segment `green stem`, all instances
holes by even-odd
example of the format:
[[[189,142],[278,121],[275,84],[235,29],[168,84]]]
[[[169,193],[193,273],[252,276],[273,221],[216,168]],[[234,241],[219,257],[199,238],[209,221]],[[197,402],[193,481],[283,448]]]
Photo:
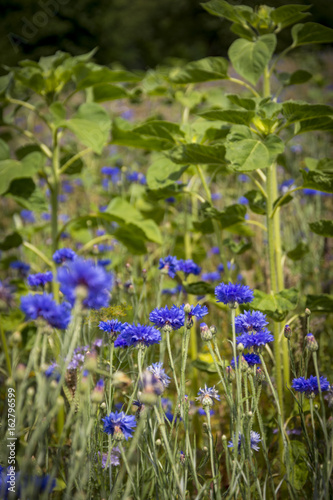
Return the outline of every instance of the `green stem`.
[[[52,240],[52,244],[53,252],[57,251],[58,245],[58,205],[59,183],[59,155],[58,134],[58,130],[56,129],[53,134],[53,154],[52,165],[53,181],[51,187],[51,222]]]
[[[176,389],[178,397],[180,397],[179,388],[177,380],[177,378],[174,363],[171,349],[170,340],[170,333],[167,329],[165,332],[166,338],[167,347],[169,358],[171,370],[172,371]]]
[[[213,439],[211,427],[210,410],[210,406],[206,405],[204,409],[206,413],[208,430],[209,444],[210,455],[211,467],[212,476],[214,487],[215,499],[220,499],[221,498],[216,475],[215,466],[214,454]]]
[[[6,336],[2,326],[0,322],[0,329],[1,339],[5,356],[7,367],[9,376],[10,378],[12,374],[12,370],[10,358],[7,343]]]

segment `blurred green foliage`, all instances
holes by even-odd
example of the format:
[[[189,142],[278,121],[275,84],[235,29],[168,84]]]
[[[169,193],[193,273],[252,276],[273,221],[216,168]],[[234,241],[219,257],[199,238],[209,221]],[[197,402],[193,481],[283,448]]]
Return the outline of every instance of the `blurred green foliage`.
[[[200,6],[201,0],[79,0],[75,2],[67,0],[2,0],[2,16],[0,20],[1,31],[0,46],[3,64],[13,66],[22,58],[37,59],[42,56],[54,54],[59,49],[75,55],[87,52],[96,46],[100,48],[96,56],[96,61],[101,64],[109,64],[115,61],[129,68],[144,68],[153,67],[167,59],[178,58],[193,60],[210,55],[226,55],[227,48],[236,36],[230,33],[228,21],[210,15]],[[296,2],[305,5],[312,5],[310,20],[329,26],[333,26],[333,3],[323,0],[309,1]],[[283,48],[289,41],[289,34],[283,32],[278,49]],[[277,7],[291,3],[284,0],[271,0],[270,6]],[[264,2],[248,0],[247,5],[254,7]],[[243,1],[231,0],[231,5],[242,5]]]

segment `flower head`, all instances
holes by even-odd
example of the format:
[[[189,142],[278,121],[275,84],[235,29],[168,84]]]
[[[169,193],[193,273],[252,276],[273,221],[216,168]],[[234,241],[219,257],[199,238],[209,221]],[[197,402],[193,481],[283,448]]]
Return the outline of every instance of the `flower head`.
[[[170,310],[166,305],[164,308],[156,308],[151,312],[149,316],[149,320],[158,328],[162,328],[166,326],[170,326],[173,330],[177,330],[183,326],[185,317],[183,309],[177,307],[173,305]]]
[[[51,271],[47,271],[49,272],[33,274],[28,276],[28,285],[37,287],[38,286],[45,286],[46,282],[51,282],[53,279],[53,274]]]
[[[164,381],[151,370],[150,371],[148,367],[142,374],[139,385],[141,393],[140,394],[140,400],[145,404],[156,404],[156,397],[162,394],[165,388]]]
[[[249,349],[250,348],[258,349],[270,342],[275,341],[273,336],[266,328],[264,330],[252,333],[244,333],[236,338],[237,344],[243,344],[245,348]]]
[[[54,253],[52,258],[55,263],[60,264],[66,261],[73,261],[76,257],[77,255],[72,249],[68,248],[63,248],[58,250]]]
[[[160,380],[165,388],[170,384],[170,377],[166,374],[164,369],[163,368],[163,363],[161,362],[156,362],[158,363],[154,363],[150,366],[148,366],[147,370],[151,372],[156,378]]]
[[[13,305],[14,299],[13,295],[14,289],[7,281],[1,281],[0,279],[0,306],[2,302],[8,306],[6,307],[10,307]]]
[[[318,394],[319,390],[317,378],[316,376],[311,375],[308,379],[301,377],[293,379],[292,383],[292,387],[298,392],[304,393],[308,397],[314,394],[314,395]],[[319,380],[320,382],[320,388],[322,392],[327,391],[330,386],[328,381],[326,377],[321,376]]]
[[[108,434],[110,434],[116,439],[120,440],[124,438],[127,440],[132,437],[133,429],[137,425],[135,417],[126,415],[123,411],[120,412],[116,411],[111,413],[102,420],[104,424],[103,431]]]
[[[76,291],[78,287],[84,287],[88,296],[83,300],[83,306],[93,309],[99,309],[102,307],[107,307],[110,299],[110,290],[112,286],[112,275],[106,272],[103,267],[94,265],[93,261],[86,261],[86,260],[77,258],[77,259],[71,262],[65,267],[61,267],[58,271],[58,279],[61,285],[60,290],[73,305],[75,303]]]
[[[28,223],[32,223],[36,222],[36,220],[33,211],[31,211],[26,209],[22,209],[24,210],[21,210],[20,214],[23,220]]]
[[[227,305],[228,304],[233,304],[236,302],[240,304],[251,302],[253,299],[253,292],[248,286],[244,285],[237,284],[233,284],[229,282],[229,284],[222,283],[218,285],[215,289],[215,294],[218,302],[222,302]]]
[[[236,333],[258,332],[263,329],[268,323],[266,320],[266,315],[265,315],[259,311],[246,311],[242,314],[238,315],[235,319],[235,323]]]
[[[127,323],[124,324],[117,320],[113,319],[114,320],[101,321],[98,326],[99,326],[99,329],[105,332],[109,335],[111,340],[116,340],[114,339],[118,336],[116,335],[121,332],[127,324]]]
[[[204,406],[212,406],[214,403],[213,398],[217,400],[218,401],[220,401],[220,396],[219,396],[217,391],[215,388],[215,386],[211,388],[207,388],[207,385],[205,385],[204,389],[199,388],[198,397],[194,399],[196,399],[198,402],[199,400],[203,407]]]
[[[202,306],[199,304],[195,305],[195,307],[192,303],[190,312],[188,312],[188,319],[190,320],[194,317],[198,318],[196,319],[200,319],[202,318],[206,315],[208,314],[208,309],[206,306]],[[180,307],[184,310],[185,305],[184,304]]]
[[[204,273],[202,275],[202,280],[208,282],[219,281],[221,276],[220,277],[220,273],[217,271],[212,271],[214,272],[210,272]]]
[[[181,271],[188,275],[188,274],[199,275],[201,271],[201,267],[196,264],[192,259],[188,259],[186,260],[180,259],[178,262],[177,266],[177,270]]]
[[[126,325],[114,343],[115,347],[125,347],[136,346],[139,344],[147,346],[154,344],[159,343],[161,339],[161,335],[159,331],[153,327],[145,325],[136,324],[127,324]]]
[[[55,362],[54,362],[45,370],[44,374],[47,378],[56,380],[58,383],[60,380],[61,376],[58,370],[59,367],[57,363]]]
[[[29,294],[21,298],[21,309],[26,315],[27,319],[35,320],[38,318],[44,318],[52,327],[60,329],[66,329],[71,319],[70,309],[71,309],[69,304],[65,302],[58,304],[53,300],[52,294],[42,293],[44,294]]]
[[[177,258],[174,256],[170,256],[170,255],[165,258],[166,259],[160,258],[159,265],[159,269],[162,270],[172,278],[174,278],[177,270],[178,262]]]
[[[24,277],[26,277],[30,269],[30,265],[20,261],[12,261],[9,266],[13,269],[17,269],[20,275]]]
[[[256,451],[259,451],[259,444],[261,440],[260,434],[254,431],[250,431],[250,447]],[[243,442],[244,444],[244,436],[239,433],[238,448],[238,452],[240,452],[240,449]],[[231,449],[234,445],[233,441],[229,441],[228,445]]]
[[[243,354],[243,356],[245,360],[249,366],[252,366],[256,364],[261,364],[261,362],[260,357],[256,354]],[[231,365],[234,369],[235,367],[235,362],[234,357],[231,362]],[[239,361],[239,356],[237,356],[237,365]]]
[[[120,465],[120,459],[119,461],[120,455],[120,451],[118,447],[114,447],[111,452],[110,456],[109,467],[112,466],[116,466]],[[98,454],[101,459],[101,465],[103,469],[105,469],[107,464],[107,461],[108,453],[103,453],[102,455],[99,451]]]

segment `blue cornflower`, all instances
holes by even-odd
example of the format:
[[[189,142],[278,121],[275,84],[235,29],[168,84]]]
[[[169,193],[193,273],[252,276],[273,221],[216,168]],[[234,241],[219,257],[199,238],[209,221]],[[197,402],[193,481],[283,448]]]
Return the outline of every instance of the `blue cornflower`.
[[[112,263],[112,260],[110,259],[99,259],[97,262],[98,266],[107,267]]]
[[[133,429],[137,425],[135,417],[126,415],[123,411],[120,412],[116,411],[111,413],[102,420],[104,424],[103,431],[108,434],[111,434],[114,438],[118,440],[122,440],[123,436],[127,440],[132,437]]]
[[[164,200],[168,203],[175,203],[176,199],[176,198],[172,196],[167,198]]]
[[[238,204],[248,205],[249,204],[249,200],[244,196],[240,196],[237,201]]]
[[[259,311],[244,311],[244,313],[239,315],[235,318],[235,323],[236,333],[247,333],[251,331],[256,332],[265,328],[268,323],[266,320],[266,315],[265,315]]]
[[[13,306],[14,299],[13,295],[14,289],[7,281],[1,281],[0,279],[0,300],[4,303],[9,307]]]
[[[175,295],[181,291],[183,290],[184,293],[187,294],[181,285],[177,285],[176,287],[169,289],[164,289],[162,290],[162,294],[169,295]]]
[[[309,397],[312,393],[317,395],[319,391],[317,377],[312,375],[307,379],[303,377],[293,379],[292,383],[292,387],[298,392],[306,393],[304,394]],[[320,382],[320,387],[322,392],[329,390],[330,385],[326,377],[321,376],[319,380]]]
[[[37,476],[27,476],[29,475],[22,476],[21,472],[15,473],[15,492],[13,495],[9,489],[11,485],[10,482],[14,479],[12,474],[9,474],[9,470],[1,466],[0,467],[0,498],[5,500],[15,498],[22,498],[22,493],[26,499],[25,493],[29,492],[29,498],[40,498],[45,492],[50,493],[56,486],[56,479],[51,479],[49,475]]]
[[[161,328],[168,326],[172,328],[173,330],[177,330],[183,326],[184,326],[184,322],[185,316],[183,309],[177,307],[173,305],[170,310],[166,305],[164,308],[156,308],[149,314],[149,319],[156,327]]]
[[[219,272],[215,271],[211,272],[205,273],[202,274],[202,280],[208,282],[219,281],[221,277]]]
[[[58,370],[59,366],[56,362],[54,362],[45,370],[44,374],[47,378],[54,379],[58,382],[60,381],[61,376]]]
[[[198,318],[196,319],[200,319],[202,318],[206,315],[208,314],[208,309],[206,306],[202,306],[199,304],[198,303],[195,307],[192,303],[191,307],[191,311],[188,314],[188,319],[190,320],[194,317]],[[184,310],[185,305],[184,304],[180,307]]]
[[[86,354],[89,349],[89,346],[79,346],[74,350],[72,358],[67,367],[68,370],[75,370],[82,367],[84,363]]]
[[[75,259],[77,255],[72,249],[68,248],[64,248],[57,250],[53,255],[53,261],[58,264],[60,264],[66,261],[72,261]]]
[[[70,182],[69,180],[63,180],[62,183],[62,188],[65,193],[70,194],[74,192],[74,188]]]
[[[114,247],[112,245],[104,244],[99,244],[98,247],[99,252],[103,252],[112,251]]]
[[[203,407],[208,406],[212,406],[214,403],[213,398],[217,400],[218,401],[220,401],[220,396],[219,396],[217,391],[215,388],[215,386],[211,388],[207,388],[207,387],[206,383],[204,389],[199,388],[198,397],[194,398],[201,403]]]
[[[35,218],[33,211],[27,210],[28,209],[24,209],[22,210],[21,210],[20,214],[23,220],[28,223],[33,223],[36,221]]]
[[[174,278],[177,270],[178,261],[176,257],[174,256],[170,256],[170,255],[165,258],[166,259],[160,258],[159,265],[159,269],[164,271],[166,273],[172,278]]]
[[[279,191],[281,191],[283,195],[284,194],[294,187],[293,185],[294,183],[294,179],[290,179],[282,182],[279,186]]]
[[[153,327],[145,325],[140,325],[139,322],[136,326],[133,322],[133,324],[127,324],[114,343],[115,347],[125,347],[136,346],[140,344],[147,346],[154,344],[159,343],[161,339],[161,333]]]
[[[152,404],[156,403],[156,396],[160,395],[164,392],[165,386],[161,379],[154,374],[151,370],[147,369],[142,373],[139,384],[140,391],[142,392],[141,397],[140,395],[141,400],[148,404]]]
[[[9,266],[13,269],[17,269],[20,275],[24,277],[26,277],[30,269],[30,265],[20,261],[12,261]]]
[[[215,289],[215,293],[217,302],[222,302],[225,304],[233,304],[236,302],[240,304],[251,302],[253,299],[253,292],[248,286],[244,285],[237,284],[233,284],[229,282],[229,284],[222,283],[218,285]]]
[[[97,229],[96,231],[96,235],[97,237],[102,236],[106,234],[106,231],[103,229]]]
[[[246,349],[252,348],[256,350],[260,348],[270,342],[274,341],[273,335],[266,329],[260,331],[252,333],[244,333],[236,338],[237,344],[243,344]]]
[[[254,431],[250,431],[250,447],[256,451],[259,451],[259,444],[261,440],[260,434]],[[239,433],[238,448],[238,452],[240,452],[240,447],[241,449],[242,442],[244,442],[244,436]],[[228,447],[233,448],[234,444],[233,445],[233,441],[229,441],[228,446]]]
[[[67,201],[67,196],[64,194],[59,194],[58,197],[58,201],[61,203],[63,203]]]
[[[134,171],[135,172],[128,173],[126,177],[126,179],[130,182],[138,182],[143,185],[147,184],[146,183],[146,178],[144,174],[140,172]]]
[[[38,286],[45,286],[46,282],[51,282],[53,279],[53,272],[49,271],[44,273],[39,273],[31,275],[28,276],[28,285],[31,286],[37,287]]]
[[[45,212],[44,211],[41,215],[42,220],[46,221],[50,221],[51,219],[51,214]]]
[[[197,412],[200,416],[202,416],[206,415],[206,413],[204,409],[203,408],[199,408],[198,407]],[[215,411],[211,409],[210,412],[210,414],[211,416],[215,414]]]
[[[117,183],[120,181],[121,175],[120,169],[117,167],[111,167],[105,166],[101,168],[101,173],[104,175],[110,176],[111,178],[112,183],[116,184]]]
[[[53,327],[60,329],[66,329],[71,319],[70,309],[70,305],[65,302],[58,304],[53,300],[53,296],[44,292],[43,294],[28,294],[27,296],[21,297],[21,309],[26,315],[27,319],[35,320],[40,317],[44,319]]]
[[[208,255],[218,255],[220,252],[219,247],[215,246],[213,247],[212,247],[208,253]]]
[[[110,456],[109,467],[113,466],[117,466],[120,465],[120,459],[119,461],[120,455],[120,451],[118,447],[113,447]],[[102,455],[99,451],[98,454],[101,459],[101,465],[103,469],[105,468],[107,463],[108,453],[103,453]]]
[[[240,174],[239,176],[238,174],[238,179],[240,182],[244,182],[244,183],[249,181],[250,179],[248,175],[244,174]]]
[[[114,319],[114,320],[101,321],[98,326],[99,326],[99,329],[105,332],[109,335],[111,340],[116,340],[114,339],[118,336],[116,335],[121,332],[127,324],[127,323],[124,324],[119,321]]]
[[[97,266],[91,261],[87,261],[78,257],[77,259],[71,262],[65,267],[61,267],[58,271],[58,280],[61,284],[60,291],[64,294],[71,304],[74,304],[76,295],[76,291],[78,287],[82,287],[86,289],[87,296],[83,301],[83,305],[88,308],[97,309],[108,306],[110,298],[110,292],[112,285],[112,275],[107,273],[103,267]]]
[[[253,354],[243,354],[242,356],[250,367],[256,364],[261,364],[261,361],[259,356],[255,354],[251,353]],[[234,368],[235,368],[235,364],[234,357],[231,362],[231,366]],[[237,366],[239,361],[239,356],[237,356]]]
[[[133,110],[129,109],[125,110],[121,115],[121,117],[125,120],[129,120],[133,119],[134,115],[134,114]]]
[[[183,272],[188,275],[188,274],[199,275],[201,271],[201,267],[196,264],[192,259],[188,259],[186,260],[180,259],[178,262],[177,266],[177,270]]]
[[[159,362],[155,363],[151,364],[153,365],[148,366],[147,370],[151,372],[156,378],[160,380],[165,388],[170,384],[170,377],[166,374],[164,369],[163,368],[163,364],[162,362]]]
[[[232,264],[229,260],[227,263],[227,267],[229,271],[235,269],[235,264]],[[220,273],[224,272],[224,267],[223,263],[220,263],[217,267],[217,271],[222,272]]]
[[[222,194],[220,193],[213,193],[211,194],[211,198],[213,201],[217,200],[222,199]]]

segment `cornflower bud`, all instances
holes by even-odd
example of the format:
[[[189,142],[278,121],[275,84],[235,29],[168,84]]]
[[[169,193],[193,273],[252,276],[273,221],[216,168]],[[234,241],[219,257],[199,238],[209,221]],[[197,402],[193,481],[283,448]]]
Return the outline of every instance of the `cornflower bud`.
[[[284,332],[284,334],[285,338],[290,339],[291,337],[292,332],[290,327],[289,325],[285,325]]]
[[[309,333],[305,338],[307,350],[308,348],[310,352],[314,352],[318,350],[318,344],[312,333]]]
[[[231,366],[227,366],[226,368],[227,378],[229,382],[232,382],[235,378],[235,373],[232,367]]]

